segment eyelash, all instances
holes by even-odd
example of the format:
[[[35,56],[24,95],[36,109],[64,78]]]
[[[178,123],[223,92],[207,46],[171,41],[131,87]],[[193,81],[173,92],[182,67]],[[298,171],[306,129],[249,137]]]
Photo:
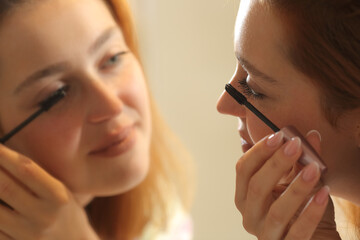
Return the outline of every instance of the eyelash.
[[[100,69],[105,70],[103,69],[111,68],[115,66],[120,63],[120,57],[125,54],[129,53],[129,51],[121,51],[123,52],[119,52],[113,55],[105,61],[105,63],[101,65]],[[56,93],[57,91],[62,90],[68,93],[70,86],[69,85],[65,85],[53,91],[45,98],[42,101],[38,102],[37,106],[41,106],[42,104],[43,103],[49,99],[49,97]]]
[[[65,95],[66,98],[70,89],[69,85],[65,85],[59,88],[54,91],[53,91],[45,98],[36,105],[40,107],[46,102],[46,101],[56,93],[59,91],[64,91],[66,93],[66,97]]]
[[[119,52],[110,57],[111,58],[106,59],[105,63],[101,65],[100,69],[105,69],[113,67],[115,65],[119,64],[121,61],[120,57],[130,52],[128,51],[121,51],[123,52]]]
[[[239,85],[243,91],[244,94],[248,97],[250,97],[254,99],[260,99],[260,100],[264,98],[266,96],[264,95],[256,92],[252,89],[251,89],[247,83],[246,78],[243,79],[238,81]]]

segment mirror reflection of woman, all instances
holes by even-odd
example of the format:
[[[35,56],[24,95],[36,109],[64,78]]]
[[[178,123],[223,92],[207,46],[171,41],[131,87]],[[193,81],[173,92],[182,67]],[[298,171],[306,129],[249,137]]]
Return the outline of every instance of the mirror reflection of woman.
[[[190,162],[176,139],[161,120],[149,93],[140,62],[131,23],[131,15],[126,1],[80,0],[20,1],[0,1],[0,124],[1,136],[8,132],[38,108],[39,103],[61,88],[66,87],[66,96],[48,112],[43,114],[9,140],[5,145],[0,145],[0,198],[11,207],[0,206],[0,239],[147,239],[154,239],[160,234],[181,234],[172,230],[180,228],[184,236],[191,236],[191,225],[186,213],[190,198],[187,182]]]
[[[329,194],[342,199],[340,204],[348,215],[349,226],[353,225],[360,239],[360,174],[360,6],[358,1],[352,0],[317,1],[305,0],[241,0],[235,28],[235,53],[237,60],[237,67],[234,75],[230,82],[236,89],[247,97],[249,101],[280,128],[290,125],[295,126],[307,139],[320,154],[328,171],[321,176],[319,166],[313,163],[299,168],[297,162],[301,154],[300,139],[296,138],[284,143],[282,131],[272,135],[270,129],[250,111],[238,103],[226,92],[219,98],[218,111],[239,118],[239,132],[243,141],[244,154],[237,163],[236,195],[235,202],[243,217],[243,224],[246,230],[260,239],[340,239],[334,220],[334,210]]]

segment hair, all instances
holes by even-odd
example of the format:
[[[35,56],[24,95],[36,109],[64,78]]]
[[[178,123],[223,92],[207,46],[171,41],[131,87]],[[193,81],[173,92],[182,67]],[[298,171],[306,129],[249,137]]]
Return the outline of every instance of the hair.
[[[103,239],[114,239],[129,240],[140,236],[146,227],[150,225],[159,232],[165,230],[169,221],[172,216],[171,211],[179,205],[186,211],[189,211],[192,198],[192,193],[191,184],[193,183],[192,162],[190,157],[183,146],[163,120],[150,93],[149,92],[152,121],[152,131],[150,151],[150,166],[148,174],[142,183],[133,189],[127,192],[116,196],[96,198],[90,202],[86,209],[87,214],[90,222],[97,233]],[[108,6],[110,11],[121,28],[128,47],[141,63],[140,60],[136,37],[133,25],[133,19],[129,5],[126,0],[103,0]],[[0,5],[0,21],[13,10],[23,4],[30,4],[38,0],[1,0]]]
[[[344,114],[350,111],[359,109],[360,105],[360,1],[355,0],[261,0],[268,8],[279,16],[282,22],[286,32],[285,54],[295,68],[307,76],[319,90],[322,96],[321,103],[324,115],[333,126],[337,128],[337,120]],[[355,226],[359,238],[360,236],[360,207],[348,202],[340,205],[342,205],[349,219]]]

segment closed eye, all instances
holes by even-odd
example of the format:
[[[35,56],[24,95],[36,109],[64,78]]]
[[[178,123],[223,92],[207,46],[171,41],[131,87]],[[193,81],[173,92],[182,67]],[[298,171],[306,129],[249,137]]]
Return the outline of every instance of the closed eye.
[[[255,99],[262,99],[266,96],[260,93],[256,92],[248,85],[247,80],[246,78],[243,79],[238,81],[239,85],[239,86],[242,90],[244,94],[248,97]]]
[[[51,101],[51,98],[55,97],[53,96],[59,93],[60,92],[66,96],[68,93],[70,87],[68,85],[64,85],[66,86],[63,86],[59,88],[55,91],[54,91],[50,94],[51,95],[47,97],[40,102],[39,101],[38,106],[42,107],[43,106],[47,104],[47,102]]]

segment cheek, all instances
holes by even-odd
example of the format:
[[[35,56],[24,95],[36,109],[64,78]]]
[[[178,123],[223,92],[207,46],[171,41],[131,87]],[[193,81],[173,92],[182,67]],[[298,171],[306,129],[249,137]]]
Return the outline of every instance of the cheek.
[[[145,82],[142,75],[136,74],[134,74],[128,79],[132,82],[128,85],[128,91],[125,93],[128,100],[129,105],[130,105],[144,114],[146,111],[148,107],[149,103],[149,98]]]
[[[124,90],[122,94],[122,100],[129,106],[130,106],[138,112],[144,123],[148,126],[150,119],[150,101],[146,83],[145,78],[139,65],[136,63],[128,73],[126,77],[127,81],[124,82],[123,88]]]
[[[257,142],[267,135],[272,133],[272,130],[264,123],[257,117],[253,114],[252,113],[248,113],[249,115],[247,118],[247,127],[249,135],[249,136],[254,144],[255,143]]]
[[[81,136],[81,125],[76,123],[76,117],[72,115],[71,119],[67,117],[53,116],[42,119],[36,122],[19,136],[18,141],[14,143],[17,147],[18,151],[29,157],[55,176],[61,176],[62,172],[71,171],[71,167],[78,153]]]
[[[322,129],[321,125],[325,122],[321,115],[320,110],[314,111],[310,111],[306,108],[299,107],[295,109],[297,110],[285,108],[278,111],[274,111],[270,113],[263,111],[263,112],[277,127],[282,128],[289,125],[295,126],[304,136],[308,131],[314,129],[318,130]],[[266,136],[273,133],[273,130],[271,129],[263,122],[257,117],[253,114],[251,112],[247,118],[247,127],[249,135],[254,143],[258,142],[260,140]]]

